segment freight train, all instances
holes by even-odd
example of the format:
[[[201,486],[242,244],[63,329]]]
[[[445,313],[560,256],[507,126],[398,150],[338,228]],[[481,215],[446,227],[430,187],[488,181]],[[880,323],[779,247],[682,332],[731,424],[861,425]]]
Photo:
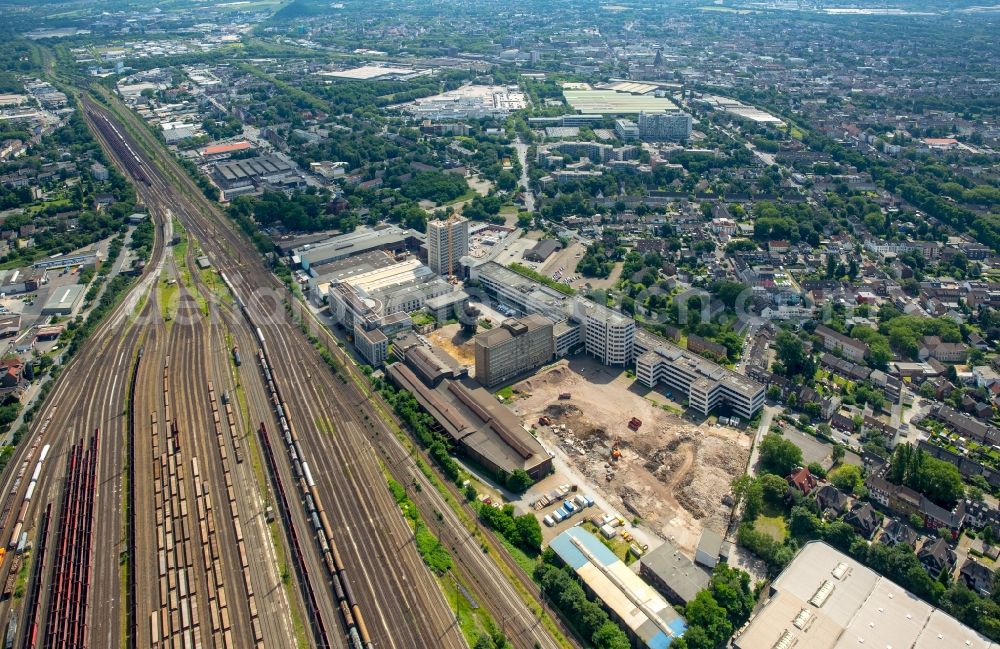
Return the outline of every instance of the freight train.
[[[316,541],[322,553],[330,584],[335,600],[340,608],[342,619],[349,636],[352,649],[372,649],[373,645],[363,616],[354,594],[344,565],[334,540],[333,529],[323,506],[312,471],[301,446],[298,436],[290,422],[288,407],[281,395],[271,368],[262,331],[255,323],[245,302],[237,295],[234,287],[227,276],[222,272],[223,282],[236,297],[236,303],[244,317],[253,328],[260,347],[257,351],[257,360],[280,427],[280,434],[292,463],[292,471],[305,504],[306,514],[315,534]],[[266,435],[266,429],[262,422],[261,433],[264,440],[265,452],[270,453],[270,445]],[[293,545],[297,546],[297,538],[293,538]],[[284,493],[279,496],[284,499]]]

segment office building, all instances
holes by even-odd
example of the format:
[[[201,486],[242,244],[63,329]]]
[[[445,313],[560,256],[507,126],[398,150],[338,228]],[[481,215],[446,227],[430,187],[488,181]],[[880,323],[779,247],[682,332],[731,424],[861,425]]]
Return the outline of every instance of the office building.
[[[635,122],[631,120],[622,118],[615,121],[615,132],[622,141],[634,141],[639,139],[640,135],[639,128]]]
[[[645,141],[685,141],[690,137],[692,126],[692,117],[688,114],[679,112],[657,113],[644,113],[639,114],[638,125],[639,137]]]
[[[678,393],[678,400],[686,396],[690,406],[705,415],[716,407],[728,405],[731,410],[743,418],[750,419],[763,407],[765,392],[764,385],[679,347],[660,337],[645,331],[638,331],[635,337],[636,377],[644,385],[653,388],[661,383]]]
[[[606,365],[623,367],[629,364],[633,357],[636,328],[635,320],[614,310],[592,303],[581,307],[583,313],[582,322],[585,351]]]
[[[428,264],[435,273],[444,276],[450,276],[458,274],[460,270],[459,260],[469,253],[469,225],[467,219],[453,215],[449,219],[428,221],[427,229]]]
[[[520,319],[509,319],[503,322],[501,326],[479,334],[474,338],[476,380],[482,385],[488,388],[493,388],[506,382],[549,361],[554,355],[553,324],[547,317],[537,314],[533,314]]]
[[[374,367],[379,367],[386,361],[388,350],[388,337],[379,328],[365,329],[363,321],[356,321],[354,325],[354,345],[363,358]]]
[[[765,603],[731,644],[737,649],[769,649],[782,648],[837,649],[893,648],[904,649],[995,649],[997,645],[941,610],[922,600],[887,578],[876,573],[849,556],[822,542],[814,541],[806,544],[770,587]]]
[[[554,353],[558,358],[580,348],[606,365],[624,367],[636,362],[637,379],[651,389],[661,383],[687,397],[691,406],[704,414],[719,406],[728,405],[735,414],[750,420],[763,406],[765,391],[764,386],[744,376],[701,357],[637,326],[633,319],[615,310],[578,296],[567,296],[517,273],[494,262],[488,262],[469,268],[470,279],[477,281],[484,292],[505,307],[522,314],[542,314],[553,322]]]
[[[422,308],[427,300],[453,292],[454,286],[434,275],[431,270],[416,259],[409,259],[401,262],[346,278],[331,285],[328,294],[333,319],[350,330],[357,319],[379,318],[399,313],[407,314]]]

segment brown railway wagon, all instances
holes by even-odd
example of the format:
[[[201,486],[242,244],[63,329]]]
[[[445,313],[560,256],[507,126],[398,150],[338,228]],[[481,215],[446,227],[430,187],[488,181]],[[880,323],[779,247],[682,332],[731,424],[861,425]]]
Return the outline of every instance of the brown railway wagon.
[[[251,625],[253,633],[255,643],[259,645],[263,642],[262,627],[260,621],[258,617],[254,617],[251,621]]]
[[[221,616],[218,606],[210,606],[210,621],[212,632],[216,634],[221,631]]]

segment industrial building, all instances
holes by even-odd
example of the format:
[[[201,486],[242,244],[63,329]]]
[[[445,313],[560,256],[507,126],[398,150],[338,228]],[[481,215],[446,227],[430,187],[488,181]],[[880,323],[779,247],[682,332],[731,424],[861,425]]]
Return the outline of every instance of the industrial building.
[[[388,375],[398,387],[411,393],[461,452],[501,479],[518,469],[524,470],[537,481],[552,471],[552,458],[512,412],[497,402],[492,394],[468,378],[452,359],[443,357],[421,343],[415,336],[404,334],[393,341],[393,355],[404,360],[388,365]]]
[[[436,273],[443,276],[452,276],[460,273],[459,259],[469,254],[469,224],[467,219],[454,215],[444,220],[432,220],[427,223],[427,237],[428,263],[431,269]]]
[[[387,335],[395,331],[385,331],[385,327],[392,326],[396,330],[407,328],[412,324],[407,314],[422,308],[427,300],[452,293],[455,287],[438,277],[417,259],[409,259],[400,262],[351,276],[331,284],[327,294],[333,319],[351,332],[360,321],[367,332],[377,328]]]
[[[553,322],[541,314],[533,314],[520,319],[509,319],[504,321],[501,326],[479,334],[474,338],[475,356],[475,377],[478,382],[489,389],[507,382],[528,371],[536,368],[549,361],[554,356]]]
[[[628,92],[621,92],[611,89],[587,89],[573,90],[565,89],[563,93],[567,104],[580,113],[608,115],[636,114],[644,111],[653,112],[676,111],[677,107],[671,100],[665,97],[658,97],[653,94],[635,94]]]
[[[73,284],[62,287],[54,288],[41,310],[41,315],[69,315],[75,312],[78,308],[83,298],[86,286],[79,284]]]
[[[254,191],[258,185],[267,184],[275,185],[285,183],[289,178],[299,175],[296,165],[275,155],[265,155],[242,160],[234,160],[216,163],[212,169],[211,175],[212,179],[225,194],[227,198]]]
[[[491,86],[467,85],[441,94],[417,99],[406,107],[407,111],[417,119],[429,119],[433,120],[458,119],[505,118],[513,112],[527,107],[528,101],[527,96],[515,86]]]
[[[88,252],[79,254],[58,256],[54,256],[34,263],[32,268],[39,269],[50,269],[67,268],[73,266],[78,266],[87,267],[96,265],[100,260],[100,253],[96,252]]]
[[[652,649],[667,649],[675,639],[682,636],[687,628],[685,622],[654,588],[645,582],[596,537],[579,527],[573,527],[560,534],[550,542],[550,547],[566,565],[573,569],[584,585],[585,589],[601,601],[609,614],[631,638],[633,646]]]
[[[360,227],[352,232],[336,236],[317,243],[304,245],[293,250],[292,261],[314,276],[318,273],[312,270],[316,267],[372,251],[379,250],[398,254],[409,248],[418,248],[422,238],[420,234],[413,230],[406,230],[393,225],[386,225],[373,228]]]
[[[996,649],[997,644],[847,555],[823,542],[814,541],[806,544],[771,586],[764,605],[732,643],[736,649],[766,649],[798,647],[812,649],[854,649],[895,647],[901,649]]]
[[[525,260],[538,263],[544,263],[553,253],[562,249],[562,244],[559,240],[553,239],[542,239],[535,244],[531,249],[525,252],[523,256]]]
[[[640,575],[663,593],[671,604],[685,605],[694,599],[697,594],[708,587],[711,575],[709,570],[697,565],[670,542],[666,541],[642,557],[640,565]]]
[[[692,129],[692,116],[681,112],[659,113],[648,113],[644,112],[639,114],[637,130],[639,138],[645,141],[686,141],[690,136]]]
[[[764,404],[765,390],[763,385],[646,331],[640,331],[635,334],[636,378],[645,386],[653,388],[661,383],[678,392],[680,397],[686,397],[691,407],[705,415],[715,408],[724,404],[741,417],[751,419]]]
[[[42,285],[45,275],[45,271],[37,268],[30,269],[16,269],[8,271],[4,271],[0,278],[0,293],[8,295],[30,292],[35,291]]]

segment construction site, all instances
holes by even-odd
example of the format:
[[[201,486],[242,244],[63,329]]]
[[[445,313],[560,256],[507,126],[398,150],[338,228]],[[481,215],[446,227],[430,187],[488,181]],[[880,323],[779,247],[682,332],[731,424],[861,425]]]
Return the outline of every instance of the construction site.
[[[556,455],[557,473],[561,460],[622,513],[641,520],[643,525],[687,552],[693,553],[704,528],[726,531],[730,515],[730,482],[745,470],[751,441],[744,431],[720,425],[711,417],[698,425],[659,405],[625,372],[605,367],[590,359],[579,357],[559,362],[536,375],[515,385],[512,407],[523,420],[536,426],[539,436]]]

